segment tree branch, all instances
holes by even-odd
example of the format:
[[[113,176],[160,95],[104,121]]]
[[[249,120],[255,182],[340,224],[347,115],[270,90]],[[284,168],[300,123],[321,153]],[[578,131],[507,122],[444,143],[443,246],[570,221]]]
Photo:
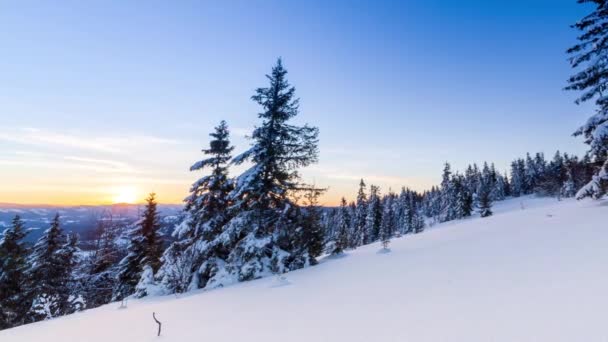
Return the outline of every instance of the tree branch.
[[[157,336],[160,336],[161,332],[162,323],[156,319],[155,314],[153,311],[153,318],[158,325],[158,332]]]

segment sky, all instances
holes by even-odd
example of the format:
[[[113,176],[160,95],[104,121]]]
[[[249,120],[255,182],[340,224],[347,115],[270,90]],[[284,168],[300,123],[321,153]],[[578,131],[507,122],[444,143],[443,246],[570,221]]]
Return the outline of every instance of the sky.
[[[341,196],[353,199],[360,179],[380,186],[383,192],[398,191],[403,185],[420,191],[440,182],[443,163],[450,162],[454,169],[464,169],[469,162],[493,161],[499,170],[507,170],[511,160],[537,150],[551,157],[556,150],[582,155],[586,145],[571,135],[593,108],[574,105],[575,93],[562,91],[571,70],[564,50],[575,43],[576,32],[569,27],[591,9],[572,0],[457,1],[437,0],[378,1],[24,1],[0,2],[0,203],[76,205],[140,201],[150,192],[156,192],[160,203],[180,203],[201,173],[188,172],[190,165],[204,157],[199,150],[207,146],[212,129],[223,118],[229,123],[236,152],[245,150],[251,142],[246,138],[256,124],[259,108],[250,98],[255,88],[267,85],[265,76],[280,56],[302,102],[297,122],[320,127],[319,163],[302,170],[303,181],[329,188],[321,203],[335,205]],[[233,176],[243,169],[233,168]]]

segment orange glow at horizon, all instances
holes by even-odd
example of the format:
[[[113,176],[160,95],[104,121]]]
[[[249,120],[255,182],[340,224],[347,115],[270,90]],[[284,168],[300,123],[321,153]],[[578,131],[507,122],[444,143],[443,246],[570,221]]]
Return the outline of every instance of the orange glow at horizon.
[[[150,192],[156,192],[158,203],[165,204],[183,204],[183,199],[189,194],[181,187],[162,187],[162,189],[148,190],[139,187],[131,186],[117,186],[109,189],[85,191],[80,189],[66,188],[61,191],[46,191],[43,193],[33,190],[23,191],[24,189],[9,191],[3,191],[0,195],[0,203],[8,203],[22,205],[41,205],[64,206],[95,205],[108,205],[121,203],[134,204],[145,204],[145,199]],[[330,192],[323,195],[320,199],[319,204],[323,206],[338,206],[343,193]],[[347,193],[345,197],[350,201],[356,199]]]
[[[137,190],[132,186],[128,186],[126,187],[121,187],[114,189],[115,193],[112,198],[112,202],[116,204],[118,203],[135,204],[138,198]]]

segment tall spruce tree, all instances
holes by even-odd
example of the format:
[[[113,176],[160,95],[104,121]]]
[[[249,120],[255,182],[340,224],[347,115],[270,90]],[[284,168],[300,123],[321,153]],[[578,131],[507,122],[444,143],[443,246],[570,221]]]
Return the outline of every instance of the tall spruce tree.
[[[367,208],[365,231],[365,244],[368,244],[377,240],[382,220],[382,205],[378,187],[374,185],[370,185],[370,193]]]
[[[367,204],[366,185],[363,179],[361,179],[358,190],[354,220],[354,235],[351,241],[351,247],[356,247],[364,244],[366,235],[365,230],[367,211]]]
[[[389,193],[386,197],[383,205],[383,209],[382,220],[379,233],[379,238],[381,242],[384,249],[388,249],[388,246],[392,237],[394,233],[395,227],[395,215],[393,203],[393,194]]]
[[[105,217],[101,217],[98,221],[94,234],[95,238],[95,248],[90,256],[88,260],[84,299],[88,308],[93,308],[108,303],[112,300],[113,291],[116,285],[117,266],[120,260],[124,257],[123,253],[116,242],[118,235],[119,226],[113,221],[111,213]]]
[[[23,324],[29,306],[26,290],[26,272],[29,266],[27,258],[28,252],[24,239],[28,233],[25,228],[24,224],[19,215],[14,217],[11,227],[6,229],[0,239],[0,330]]]
[[[418,208],[417,209],[418,204],[414,202],[412,208],[412,231],[415,233],[421,233],[424,229],[426,224],[423,216]]]
[[[331,254],[335,255],[343,253],[348,246],[348,230],[352,223],[351,221],[352,219],[351,214],[348,209],[346,199],[343,197],[341,200],[341,205],[340,205],[337,223],[337,229],[333,247]]]
[[[441,216],[440,220],[443,222],[452,220],[458,218],[457,199],[457,193],[454,184],[452,176],[451,168],[450,164],[446,162],[444,168],[442,177],[441,188]]]
[[[58,213],[53,219],[50,226],[35,244],[29,259],[31,267],[27,273],[27,283],[30,287],[28,290],[32,303],[27,314],[28,320],[35,321],[52,318],[73,312],[70,301],[70,286],[72,282],[72,277],[73,255],[70,251],[72,245],[60,226],[60,221]]]
[[[482,176],[482,180],[479,185],[478,194],[478,205],[480,216],[483,217],[492,216],[491,206],[492,208],[492,202],[491,193],[492,183],[489,177],[489,174],[485,174]]]
[[[322,255],[325,247],[325,233],[321,221],[321,215],[319,207],[318,198],[324,190],[317,189],[313,185],[312,189],[308,189],[304,196],[305,200],[306,208],[303,218],[303,222],[302,226],[305,234],[305,241],[310,259],[310,263],[314,265],[318,263],[317,258]]]
[[[163,253],[162,266],[157,275],[165,292],[173,293],[206,287],[209,282],[214,283],[220,280],[215,278],[222,275],[217,273],[228,257],[228,251],[224,245],[222,235],[224,226],[230,218],[228,210],[231,204],[229,196],[233,188],[233,184],[228,175],[228,167],[233,149],[230,143],[228,125],[222,120],[212,133],[209,148],[201,150],[207,158],[197,162],[190,168],[191,171],[210,170],[210,174],[203,177],[195,182],[190,189],[191,194],[185,199],[185,219],[173,233],[177,240]]]
[[[146,200],[146,206],[141,218],[135,226],[130,232],[131,238],[127,256],[122,259],[119,265],[119,270],[117,278],[118,285],[114,292],[114,299],[119,300],[123,299],[135,293],[138,284],[143,274],[144,268],[149,267],[155,272],[161,264],[160,259],[162,252],[162,242],[159,234],[160,224],[157,209],[157,205],[154,193],[151,193]],[[146,289],[142,289],[137,292],[137,297],[141,297],[147,295]]]
[[[397,200],[399,209],[399,212],[397,225],[399,234],[406,234],[412,232],[412,224],[413,220],[411,207],[412,203],[409,189],[402,188],[399,196]]]
[[[579,199],[586,197],[600,198],[605,194],[608,188],[608,98],[606,94],[608,87],[608,2],[604,0],[578,0],[579,3],[590,3],[594,5],[594,10],[572,26],[580,32],[577,44],[567,50],[571,66],[578,71],[568,79],[568,86],[564,89],[583,92],[575,103],[579,104],[589,101],[594,101],[596,106],[596,112],[580,127],[574,132],[574,136],[584,136],[584,142],[590,146],[588,153],[597,166],[592,180],[580,189],[576,196]]]
[[[233,159],[233,163],[237,165],[249,160],[253,165],[236,179],[235,188],[230,195],[232,203],[230,210],[233,216],[225,226],[224,234],[228,256],[226,265],[220,266],[227,278],[241,281],[253,279],[269,274],[280,273],[304,267],[309,263],[308,242],[304,240],[301,217],[302,213],[291,198],[294,193],[310,188],[301,184],[298,169],[309,165],[317,161],[318,151],[318,129],[307,125],[297,126],[289,122],[299,114],[299,101],[295,96],[295,88],[290,85],[286,78],[287,72],[280,59],[267,77],[270,83],[268,87],[258,88],[252,99],[263,108],[258,116],[261,120],[260,126],[255,128],[251,136],[253,144],[250,149]]]
[[[524,164],[521,159],[517,159],[512,162],[511,167],[511,192],[512,196],[517,197],[525,195],[525,183]]]
[[[473,195],[469,191],[467,185],[466,187],[465,179],[461,174],[455,174],[452,181],[454,189],[456,202],[455,205],[456,209],[455,216],[458,219],[470,216],[473,210]]]

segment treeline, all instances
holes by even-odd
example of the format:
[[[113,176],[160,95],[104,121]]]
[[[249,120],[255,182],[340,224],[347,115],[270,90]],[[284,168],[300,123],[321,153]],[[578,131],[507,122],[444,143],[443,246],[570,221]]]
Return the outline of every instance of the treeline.
[[[432,224],[470,217],[476,212],[482,217],[492,216],[492,206],[494,202],[525,195],[550,196],[558,198],[575,196],[578,190],[591,180],[596,166],[589,157],[580,158],[557,151],[551,161],[546,160],[543,153],[536,153],[532,158],[530,154],[512,161],[510,172],[502,174],[497,171],[494,165],[484,162],[481,168],[476,164],[468,165],[464,173],[452,172],[449,162],[445,164],[440,185],[422,193],[403,187],[398,194],[390,190],[385,195],[381,195],[379,186],[371,185],[368,194],[365,182],[361,180],[356,201],[348,203],[346,199],[342,198],[340,207],[331,209],[324,214],[323,219],[326,235],[327,253],[340,253],[344,250],[379,241],[386,247],[392,237],[421,232],[427,224]]]

